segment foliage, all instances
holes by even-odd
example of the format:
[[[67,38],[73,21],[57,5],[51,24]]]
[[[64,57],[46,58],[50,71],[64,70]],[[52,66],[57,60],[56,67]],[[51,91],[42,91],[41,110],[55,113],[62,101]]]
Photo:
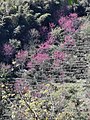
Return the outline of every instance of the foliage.
[[[0,70],[0,108],[1,116],[0,116],[2,120],[89,120],[90,114],[90,104],[89,106],[90,101],[89,92],[90,82],[88,76],[89,72],[90,72],[89,68],[90,56],[89,48],[90,44],[89,39],[89,17],[88,19],[87,28],[85,23],[86,18],[80,18],[77,13],[59,14],[59,11],[57,15],[57,11],[66,2],[62,0],[38,0],[24,1],[6,0],[1,2],[0,13],[1,17],[0,20],[0,34],[1,44],[0,49],[2,50],[0,54],[1,54]],[[55,18],[53,13],[54,11],[57,17]],[[73,2],[70,0],[70,5]]]
[[[15,0],[11,1],[12,0],[8,1],[9,0],[4,1],[2,0],[0,4],[1,4],[0,9],[0,17],[1,15],[0,24],[0,36],[1,42],[3,42],[2,39],[5,41],[6,41],[10,38],[11,39],[23,39],[23,34],[24,32],[28,33],[28,31],[30,28],[34,28],[37,29],[42,23],[42,22],[47,25],[49,22],[50,21],[47,21],[52,19],[51,13],[54,11],[52,10],[51,12],[51,8],[53,8],[55,11],[60,4],[60,1],[57,0],[53,1],[48,1],[50,0],[45,1],[39,0],[40,1],[35,1],[31,0],[30,2],[28,1],[19,1],[19,0],[16,2]]]

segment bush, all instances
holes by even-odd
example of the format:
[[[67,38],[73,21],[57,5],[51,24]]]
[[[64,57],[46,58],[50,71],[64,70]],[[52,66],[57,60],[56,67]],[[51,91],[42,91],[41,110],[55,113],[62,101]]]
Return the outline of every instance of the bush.
[[[89,71],[88,69],[90,58],[89,60],[90,55],[89,50],[89,23],[86,28],[86,22],[75,13],[71,13],[66,15],[59,12],[64,2],[66,6],[67,1],[55,0],[45,0],[47,1],[40,0],[22,1],[18,1],[12,0],[14,1],[7,1],[1,2],[1,12],[0,25],[1,45],[0,49],[2,50],[0,53],[2,56],[0,64],[0,101],[1,99],[0,107],[2,113],[1,118],[5,120],[9,119],[18,120],[64,120],[88,120],[90,115],[89,114],[89,84],[88,75]],[[54,11],[57,17],[56,18],[53,14]],[[9,7],[8,12],[6,7]],[[83,22],[85,25],[82,26]],[[57,9],[58,11],[58,16],[57,13]]]

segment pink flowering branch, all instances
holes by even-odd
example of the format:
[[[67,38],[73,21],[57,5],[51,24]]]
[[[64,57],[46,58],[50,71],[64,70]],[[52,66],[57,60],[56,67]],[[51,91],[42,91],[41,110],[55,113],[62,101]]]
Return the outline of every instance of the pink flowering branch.
[[[25,62],[25,61],[28,56],[28,51],[20,50],[22,51],[19,51],[16,55],[16,59],[20,62]]]
[[[12,47],[13,46],[8,43],[5,43],[3,47],[3,51],[4,55],[9,56],[9,57],[13,54],[14,50],[14,48]]]
[[[39,64],[45,61],[50,59],[49,55],[45,53],[38,53],[35,57],[34,55],[32,59],[36,62],[35,63]]]
[[[75,32],[76,30],[74,24],[74,23],[77,19],[77,17],[78,17],[76,13],[72,13],[74,14],[70,14],[69,16],[61,17],[58,21],[58,22],[62,29],[63,28],[65,31],[70,32]]]

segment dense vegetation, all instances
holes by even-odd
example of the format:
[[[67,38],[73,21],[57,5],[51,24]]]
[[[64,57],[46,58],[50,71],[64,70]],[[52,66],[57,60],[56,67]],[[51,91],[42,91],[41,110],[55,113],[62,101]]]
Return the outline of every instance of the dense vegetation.
[[[0,0],[0,62],[0,120],[90,120],[90,59],[90,0],[28,0]]]

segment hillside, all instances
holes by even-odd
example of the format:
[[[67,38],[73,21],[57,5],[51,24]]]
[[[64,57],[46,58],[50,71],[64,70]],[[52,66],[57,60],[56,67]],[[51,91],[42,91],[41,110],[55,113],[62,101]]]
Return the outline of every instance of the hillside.
[[[41,0],[0,0],[0,120],[90,120],[90,1],[88,0]]]

